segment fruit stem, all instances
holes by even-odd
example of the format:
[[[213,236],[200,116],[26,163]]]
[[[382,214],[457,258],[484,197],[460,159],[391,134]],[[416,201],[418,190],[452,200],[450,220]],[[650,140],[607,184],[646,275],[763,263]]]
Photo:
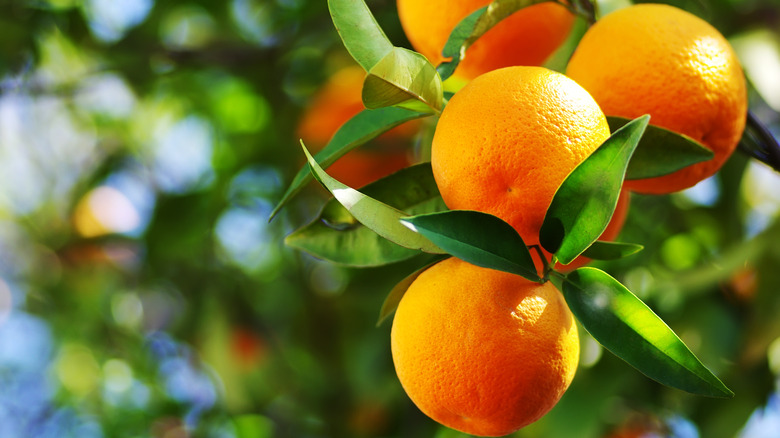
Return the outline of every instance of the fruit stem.
[[[561,291],[562,291],[563,281],[565,281],[566,277],[566,275],[557,271],[554,270],[554,269],[550,271],[550,276],[549,281],[550,281]]]
[[[543,270],[541,278],[541,282],[544,283],[549,280],[549,276],[550,272],[554,271],[552,266],[554,266],[557,259],[553,254],[552,258],[552,262],[548,262],[547,258],[539,245],[532,245],[528,248],[534,249],[537,253],[543,265]]]

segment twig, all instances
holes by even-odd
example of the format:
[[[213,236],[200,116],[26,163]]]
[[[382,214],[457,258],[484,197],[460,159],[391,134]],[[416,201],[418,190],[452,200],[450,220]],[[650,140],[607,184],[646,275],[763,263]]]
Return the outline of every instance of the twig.
[[[740,151],[766,164],[776,171],[780,173],[780,143],[759,119],[755,115],[752,111],[748,112],[746,127],[738,147]]]

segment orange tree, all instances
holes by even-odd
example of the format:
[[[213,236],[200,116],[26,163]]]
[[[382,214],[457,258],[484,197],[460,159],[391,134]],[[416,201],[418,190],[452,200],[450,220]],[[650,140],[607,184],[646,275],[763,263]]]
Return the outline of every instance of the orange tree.
[[[536,247],[530,248],[539,281],[449,258],[397,245],[369,229],[317,184],[310,184],[270,223],[267,218],[306,158],[297,142],[299,135],[313,154],[322,144],[296,130],[312,97],[340,67],[352,62],[329,15],[327,0],[89,0],[0,1],[0,180],[0,437],[166,436],[197,437],[346,437],[461,438],[465,435],[426,417],[419,387],[463,420],[505,415],[505,427],[473,432],[502,433],[536,417],[566,384],[554,374],[533,378],[557,357],[555,324],[566,334],[566,318],[579,319],[556,284],[579,262],[551,264],[551,252],[541,249],[552,270],[546,272]],[[705,437],[754,437],[778,411],[775,379],[780,375],[780,270],[779,175],[766,166],[778,152],[761,143],[761,126],[749,120],[739,148],[758,160],[734,152],[716,174],[693,189],[661,196],[632,192],[628,216],[619,236],[608,229],[598,238],[643,244],[644,249],[628,257],[590,262],[631,290],[674,330],[695,355],[736,395],[732,398],[701,397],[651,380],[602,347],[577,321],[580,350],[574,379],[552,409],[512,437],[696,436],[679,433],[683,425]],[[430,165],[432,144],[465,96],[463,78],[446,78],[456,53],[474,61],[476,49],[455,41],[437,65],[444,92],[440,112],[413,101],[382,107],[384,97],[404,98],[404,93],[377,93],[389,64],[375,66],[363,101],[364,67],[358,67],[354,114],[319,161],[329,175],[344,183],[327,156],[349,148],[363,155],[387,145],[418,163],[359,192],[412,216],[469,207],[447,206]],[[727,37],[746,69],[750,109],[776,134],[780,121],[773,56],[778,54],[777,0],[671,1],[709,22]],[[568,38],[544,65],[562,73],[590,22],[608,24],[608,12],[627,2],[600,1],[600,14],[591,14],[589,4],[569,1],[551,5],[575,18]],[[395,0],[365,0],[391,42],[417,50],[403,28]],[[659,116],[654,115],[630,161],[626,180],[642,179],[644,144],[658,134]],[[412,135],[403,145],[388,137],[368,139],[395,122]],[[503,226],[490,224],[458,233],[488,239]],[[466,103],[461,125],[487,124],[495,118],[470,112]],[[521,409],[524,381],[535,389],[536,401]],[[384,298],[399,283],[384,309],[387,321],[374,329]],[[328,103],[313,116],[324,122],[338,110]],[[622,123],[602,102],[612,134]],[[539,244],[537,230],[521,234],[525,246]],[[450,370],[448,379],[427,379],[423,373]],[[413,347],[411,334],[440,350]],[[656,152],[651,159],[679,160],[679,154]],[[511,3],[501,0],[489,7],[491,16]],[[502,410],[504,400],[516,408],[517,418]],[[513,251],[521,245],[510,237],[501,240]],[[618,201],[612,223],[627,209]],[[428,366],[409,365],[408,358],[428,361]],[[454,139],[466,129],[447,128]],[[543,223],[547,206],[535,209]],[[502,351],[501,344],[527,347]]]
[[[505,287],[492,287],[489,279],[501,271],[544,286],[555,285],[579,324],[602,346],[650,378],[665,385],[699,396],[729,398],[735,394],[702,363],[670,327],[636,295],[604,270],[587,266],[568,272],[564,267],[582,255],[595,260],[620,260],[644,249],[641,244],[598,241],[610,221],[625,181],[660,178],[718,158],[716,163],[700,180],[717,169],[728,156],[682,134],[652,125],[651,115],[643,115],[632,120],[608,117],[613,132],[596,149],[564,172],[533,233],[492,214],[496,211],[489,195],[465,206],[470,210],[451,209],[437,173],[455,171],[454,186],[484,171],[486,184],[495,184],[497,176],[533,186],[538,182],[532,174],[511,174],[513,167],[494,175],[491,164],[518,159],[511,147],[522,149],[524,138],[495,150],[493,136],[505,140],[513,128],[506,125],[467,141],[479,152],[464,149],[444,164],[437,164],[435,136],[432,167],[423,161],[357,191],[333,178],[324,170],[339,157],[384,132],[409,121],[424,118],[439,119],[435,134],[459,140],[474,129],[469,124],[489,125],[513,109],[511,102],[492,107],[489,95],[483,106],[472,102],[473,120],[468,119],[468,108],[457,110],[466,115],[457,123],[446,125],[450,100],[454,106],[460,95],[446,90],[445,82],[477,39],[513,13],[543,1],[495,1],[465,17],[454,29],[442,50],[442,62],[435,67],[422,54],[391,44],[362,0],[332,0],[328,2],[332,20],[348,51],[366,72],[362,93],[365,109],[344,124],[324,149],[313,157],[302,142],[308,165],[300,171],[272,213],[272,219],[313,176],[333,195],[318,219],[287,237],[288,244],[335,263],[357,267],[379,266],[428,254],[433,255],[419,263],[420,268],[392,289],[380,311],[380,323],[400,306],[393,329],[393,354],[401,383],[423,412],[451,428],[486,436],[504,435],[535,421],[551,407],[569,383],[557,385],[538,412],[513,420],[495,414],[494,405],[503,393],[487,390],[482,394],[468,387],[513,387],[520,400],[541,390],[529,384],[512,385],[524,376],[554,343],[539,347],[533,360],[524,360],[527,350],[515,356],[524,365],[490,367],[492,342],[525,344],[520,335],[496,334],[498,341],[481,331],[478,315],[493,312],[518,316],[523,305],[497,302]],[[771,157],[778,146],[756,120],[744,113],[744,87],[736,87],[726,99],[741,103],[734,118],[749,122],[742,139],[743,149],[777,168]],[[451,256],[491,274],[462,277],[439,264],[430,267],[430,262]],[[589,1],[554,2],[593,23],[597,19]],[[543,175],[560,164],[538,154],[523,159]],[[454,198],[468,198],[486,187],[467,187]],[[452,286],[468,300],[441,297]],[[548,130],[531,122],[519,128],[533,135],[533,129]],[[553,122],[564,129],[576,121],[564,118]],[[434,294],[424,298],[406,298],[407,289],[415,296]],[[475,312],[465,302],[480,301]],[[568,367],[553,372],[568,377]],[[529,121],[519,117],[518,125]]]

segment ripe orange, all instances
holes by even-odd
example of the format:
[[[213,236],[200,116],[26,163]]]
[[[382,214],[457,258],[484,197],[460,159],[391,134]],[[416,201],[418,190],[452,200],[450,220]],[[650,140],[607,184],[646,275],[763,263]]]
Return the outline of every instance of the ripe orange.
[[[645,193],[669,193],[690,187],[718,170],[734,150],[739,141],[745,125],[747,106],[746,84],[739,62],[727,40],[707,22],[689,13],[671,6],[656,4],[640,4],[616,11],[602,18],[584,35],[568,65],[567,74],[590,92],[606,114],[630,118],[650,113],[651,123],[689,136],[713,150],[716,157],[662,177],[626,182],[625,188]]]
[[[540,65],[566,40],[574,21],[574,15],[561,5],[554,3],[543,3],[522,9],[501,22],[481,37],[466,51],[466,55],[456,71],[456,75],[469,79],[491,70],[514,65]],[[464,18],[476,10],[489,4],[492,0],[398,0],[397,4],[400,20],[406,34],[414,49],[424,55],[435,65],[444,61],[441,52],[454,27]]]
[[[515,275],[475,266],[455,258],[449,258],[427,269],[413,282],[400,302],[394,318],[391,334],[391,349],[396,372],[405,391],[420,410],[433,419],[453,429],[480,436],[502,436],[513,432],[539,419],[556,404],[573,379],[579,358],[579,340],[575,321],[561,294],[548,282],[541,285]]]
[[[298,126],[297,134],[314,153],[323,148],[339,128],[352,117],[364,109],[361,93],[365,73],[359,66],[350,66],[337,71],[314,96],[302,116]],[[419,125],[411,122],[395,128],[378,137],[372,144],[350,151],[330,166],[326,171],[332,176],[343,183],[353,187],[359,187],[406,167],[411,163],[407,150],[408,142]]]
[[[454,95],[442,113],[433,138],[431,162],[436,183],[447,206],[451,209],[477,210],[498,216],[514,227],[527,245],[539,244],[538,234],[554,193],[569,173],[609,137],[610,133],[605,117],[591,96],[581,87],[564,75],[539,67],[507,67],[479,76]]]

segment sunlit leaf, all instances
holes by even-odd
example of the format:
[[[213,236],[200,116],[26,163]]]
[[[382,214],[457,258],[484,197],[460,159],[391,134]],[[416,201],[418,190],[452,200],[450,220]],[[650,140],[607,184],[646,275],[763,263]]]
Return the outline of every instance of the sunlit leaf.
[[[363,0],[327,0],[332,20],[346,48],[352,57],[367,71],[371,70],[379,61],[392,51],[393,46],[375,19],[372,13]]]
[[[669,174],[695,163],[709,160],[713,158],[714,154],[711,150],[687,136],[653,125],[648,125],[630,162],[626,174],[626,179],[641,179],[661,176]],[[610,116],[606,118],[613,132],[630,121],[624,118]]]
[[[340,128],[332,138],[326,147],[315,155],[316,161],[326,168],[332,164],[339,158],[351,150],[375,138],[385,132],[405,122],[427,116],[428,114],[395,107],[389,107],[373,110],[363,110],[345,123]],[[308,165],[304,165],[302,169],[297,173],[290,186],[270,215],[269,220],[273,219],[287,202],[302,189],[305,184],[310,181],[312,177]]]
[[[482,212],[462,210],[439,212],[402,219],[413,229],[426,237],[440,248],[457,257],[474,265],[508,272],[522,276],[533,281],[540,281],[530,254],[521,237],[514,228],[499,218]]]
[[[321,168],[310,154],[303,143],[301,142],[304,153],[314,176],[334,197],[337,201],[343,205],[356,220],[383,237],[401,246],[411,249],[418,249],[425,252],[441,254],[443,251],[423,236],[405,227],[400,221],[408,216],[403,212],[374,199],[354,189],[347,186],[331,177]]]
[[[607,349],[649,377],[663,384],[695,394],[716,397],[733,397],[733,392],[708,370],[669,327],[646,305],[623,285],[603,271],[593,268],[580,268],[567,275],[562,284],[562,291],[569,307],[586,330]]]
[[[380,236],[360,223],[335,199],[331,199],[325,205],[320,215],[313,222],[289,235],[285,240],[286,244],[305,251],[319,258],[336,263],[357,267],[377,266],[404,260],[419,254],[419,251],[402,247]],[[361,188],[361,192],[379,201],[412,215],[444,210],[446,206],[440,196],[432,173],[430,163],[424,163],[403,169],[387,177]]]
[[[363,86],[362,97],[364,104],[367,108],[378,108],[397,105],[418,111],[437,112],[441,111],[443,102],[442,82],[436,70],[424,56],[404,48],[396,47],[369,70]]]
[[[611,218],[616,206],[628,162],[649,120],[648,115],[636,119],[615,132],[593,153],[570,173],[556,192],[543,222],[540,232],[540,242],[547,251],[554,253],[562,264],[568,264],[592,244],[605,230]]]
[[[376,326],[379,327],[397,308],[406,292],[411,285],[417,278],[421,274],[430,267],[447,257],[437,257],[436,260],[415,271],[396,284],[385,299],[382,305]]]
[[[623,258],[634,254],[642,250],[644,246],[639,244],[616,242],[599,241],[597,240],[586,249],[582,254],[585,257],[596,260],[611,260]]]
[[[363,86],[362,96],[364,104],[367,108],[373,109],[391,106],[399,106],[417,111],[430,112],[439,112],[442,108],[442,81],[433,65],[423,56],[416,52],[404,48],[394,47],[378,24],[363,0],[328,0],[329,7],[333,21],[348,51],[368,74]]]

